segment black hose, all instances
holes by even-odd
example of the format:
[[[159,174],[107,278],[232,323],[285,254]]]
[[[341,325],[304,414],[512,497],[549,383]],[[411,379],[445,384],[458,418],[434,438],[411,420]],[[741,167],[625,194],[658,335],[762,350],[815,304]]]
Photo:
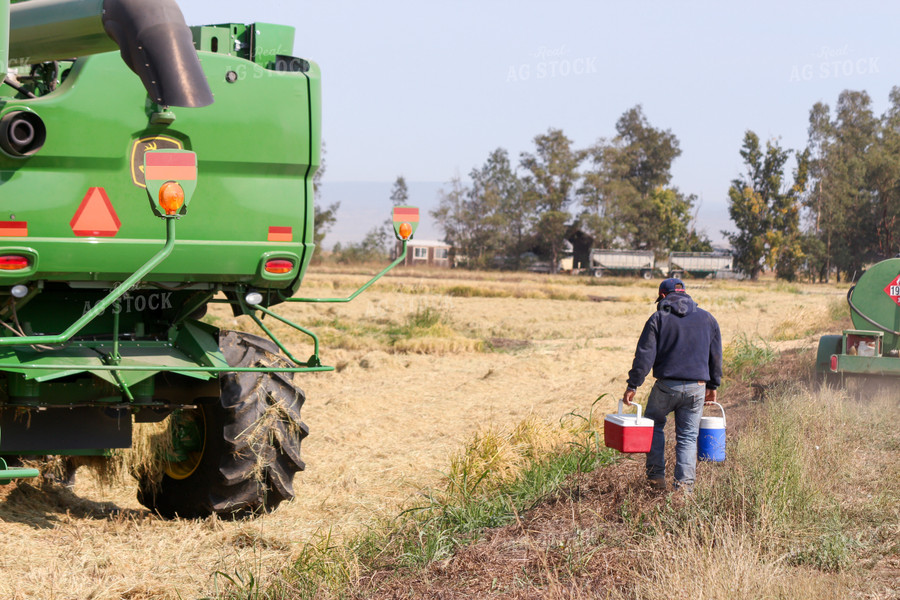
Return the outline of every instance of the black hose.
[[[3,82],[4,83],[14,89],[18,92],[30,98],[37,98],[34,94],[26,89],[22,86],[13,82],[10,78],[6,77]]]
[[[852,302],[852,293],[855,289],[855,285],[848,290],[847,299],[850,308],[866,321],[885,332],[896,336],[900,336],[900,332],[892,330],[878,323],[877,322],[861,312]]]

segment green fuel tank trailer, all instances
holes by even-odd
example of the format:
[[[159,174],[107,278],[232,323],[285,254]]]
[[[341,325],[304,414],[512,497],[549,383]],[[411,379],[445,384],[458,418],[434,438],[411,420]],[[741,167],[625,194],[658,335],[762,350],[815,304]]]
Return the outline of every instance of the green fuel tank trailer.
[[[844,330],[841,335],[826,335],[820,339],[817,353],[816,372],[820,380],[831,383],[839,383],[844,377],[892,378],[900,376],[900,257],[882,261],[868,268],[848,292],[847,299],[854,329]]]
[[[294,384],[295,373],[332,370],[319,361],[318,339],[311,331],[276,314],[271,307],[282,302],[344,302],[352,299],[404,258],[406,243],[418,221],[417,208],[395,209],[394,231],[403,242],[402,256],[348,298],[295,298],[313,252],[313,176],[320,162],[320,78],[317,64],[292,55],[295,33],[292,27],[260,23],[188,27],[174,0],[30,0],[12,3],[0,0],[0,58],[7,74],[0,91],[0,458],[0,481],[38,475],[35,469],[7,466],[28,457],[63,456],[74,466],[80,456],[105,456],[132,443],[133,423],[166,421],[168,427],[152,466],[137,472],[139,501],[165,516],[240,515],[273,508],[293,496],[292,477],[304,467],[299,448],[308,431],[299,414],[305,396]],[[201,320],[209,303],[223,302],[258,325],[263,336],[219,330]],[[298,360],[260,319],[265,314],[307,334],[313,354]]]

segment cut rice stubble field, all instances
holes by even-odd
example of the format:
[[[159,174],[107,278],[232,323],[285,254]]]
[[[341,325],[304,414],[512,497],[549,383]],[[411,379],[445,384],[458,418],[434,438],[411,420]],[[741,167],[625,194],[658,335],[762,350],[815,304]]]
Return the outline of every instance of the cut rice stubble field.
[[[297,499],[272,514],[251,521],[163,521],[147,513],[136,503],[134,482],[102,487],[91,473],[82,468],[73,493],[60,487],[36,489],[27,484],[6,491],[0,506],[4,577],[0,592],[4,598],[139,598],[190,597],[215,593],[217,572],[274,576],[312,535],[330,530],[335,537],[363,528],[376,516],[393,516],[398,506],[421,489],[440,480],[449,467],[449,457],[478,432],[491,425],[511,426],[530,416],[553,422],[572,410],[585,410],[600,393],[610,394],[605,411],[614,411],[640,330],[654,308],[655,284],[628,280],[598,282],[587,278],[466,274],[404,271],[383,281],[348,305],[294,305],[277,309],[296,322],[312,325],[322,336],[322,362],[337,366],[339,371],[298,378],[308,396],[303,416],[311,431],[303,446],[307,470],[296,479]],[[742,336],[785,345],[814,345],[814,338],[804,338],[803,322],[827,317],[831,304],[845,293],[840,287],[688,281],[689,293],[719,319],[726,345]],[[363,275],[333,273],[308,276],[304,296],[344,296],[366,279]],[[306,339],[276,327],[297,357],[312,352]],[[217,309],[207,319],[222,328],[252,328]]]

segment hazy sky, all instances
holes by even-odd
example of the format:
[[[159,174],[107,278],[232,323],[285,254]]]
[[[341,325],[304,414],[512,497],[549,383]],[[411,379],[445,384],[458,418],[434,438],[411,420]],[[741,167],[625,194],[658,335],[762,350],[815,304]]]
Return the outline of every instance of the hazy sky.
[[[744,132],[752,128],[763,139],[778,138],[784,148],[804,147],[809,110],[817,100],[834,105],[841,90],[867,89],[879,114],[886,108],[889,90],[900,83],[900,3],[796,2],[715,3],[711,2],[461,1],[297,1],[179,0],[189,24],[262,21],[296,26],[295,55],[318,62],[323,72],[323,129],[327,147],[326,191],[330,182],[391,182],[400,173],[410,181],[442,182],[482,164],[494,148],[505,147],[514,159],[533,148],[532,139],[549,128],[561,128],[580,148],[614,134],[614,123],[624,111],[640,102],[651,125],[670,130],[680,139],[682,154],[674,163],[674,185],[700,198],[698,225],[716,240],[720,229],[729,227],[726,199],[729,182],[742,172],[739,150]]]

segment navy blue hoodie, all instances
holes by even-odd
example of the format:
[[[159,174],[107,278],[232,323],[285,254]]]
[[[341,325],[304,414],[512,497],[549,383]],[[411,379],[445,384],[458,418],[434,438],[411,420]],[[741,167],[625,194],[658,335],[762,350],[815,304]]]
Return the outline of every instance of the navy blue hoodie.
[[[721,382],[722,366],[721,335],[717,321],[711,314],[703,310],[685,293],[673,292],[659,302],[657,311],[647,321],[638,342],[632,367],[628,375],[628,387],[637,388],[643,383],[651,368],[656,379],[674,379],[705,382],[710,390],[717,389]]]

